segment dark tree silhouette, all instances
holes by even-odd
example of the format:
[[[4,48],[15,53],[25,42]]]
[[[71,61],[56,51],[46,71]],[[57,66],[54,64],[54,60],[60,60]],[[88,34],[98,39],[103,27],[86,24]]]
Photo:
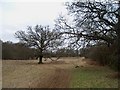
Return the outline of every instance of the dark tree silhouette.
[[[2,52],[2,44],[3,42],[0,38],[0,52]],[[2,53],[0,53],[0,58],[2,61]]]
[[[20,39],[21,42],[25,43],[29,46],[31,47],[35,47],[37,49],[38,53],[39,60],[38,64],[42,63],[42,59],[44,55],[44,52],[48,49],[50,50],[51,48],[55,48],[60,45],[61,45],[62,41],[61,40],[61,36],[57,31],[51,30],[50,30],[49,26],[46,26],[36,25],[35,28],[33,28],[29,26],[27,30],[27,32],[23,31],[17,31],[15,34],[16,37]]]
[[[61,34],[68,35],[68,38],[73,40],[71,41],[74,41],[70,43],[72,44],[81,45],[81,42],[86,45],[101,43],[105,43],[110,47],[114,46],[114,50],[113,55],[114,53],[115,58],[114,62],[118,63],[115,65],[118,66],[118,70],[120,70],[120,49],[120,1],[110,0],[101,1],[97,0],[86,0],[82,1],[78,0],[78,1],[69,2],[65,3],[66,7],[68,11],[68,15],[69,17],[64,16],[60,16],[56,21],[55,28],[56,30],[60,30],[61,32]]]
[[[64,17],[65,16],[60,16],[56,21],[55,29],[61,29],[62,32],[60,33],[64,34],[68,34],[69,36],[69,38],[75,38],[75,41],[72,43],[76,43],[79,44],[79,42],[83,40],[84,42],[86,41],[90,43],[94,42],[103,42],[107,43],[108,46],[115,44],[116,46],[116,53],[118,58],[117,61],[120,57],[120,1],[107,0],[103,1],[99,1],[93,0],[95,1],[90,0],[82,1],[84,2],[77,0],[79,1],[67,2],[66,4],[68,12],[69,10],[69,15],[70,17],[73,16],[73,22],[71,22]],[[119,62],[118,64],[120,64]]]
[[[119,36],[120,31],[119,29],[120,15],[119,10],[120,12],[120,3],[116,1],[113,2],[109,0],[110,1],[100,2],[95,2],[87,0],[86,2],[79,2],[66,3],[67,8],[69,12],[74,18],[73,23],[74,21],[74,25],[70,25],[64,17],[60,16],[57,21],[56,28],[60,29],[64,29],[64,33],[73,35],[73,37],[77,37],[77,40],[75,41],[79,41],[80,39],[80,37],[82,37],[88,40],[102,40],[108,43],[108,45],[112,44],[120,35]]]

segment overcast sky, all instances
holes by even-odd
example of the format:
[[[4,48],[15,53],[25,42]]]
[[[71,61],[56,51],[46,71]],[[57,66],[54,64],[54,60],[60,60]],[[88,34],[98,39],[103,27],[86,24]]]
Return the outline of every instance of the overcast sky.
[[[19,30],[26,30],[26,29],[28,25],[33,26],[35,26],[37,24],[46,25],[50,25],[52,28],[54,24],[54,21],[62,11],[63,15],[66,11],[67,12],[63,3],[68,0],[38,0],[40,1],[36,0],[1,0],[0,3],[0,22],[1,20],[0,25],[0,39],[4,41],[9,41],[18,42],[18,39],[15,38],[14,33]]]

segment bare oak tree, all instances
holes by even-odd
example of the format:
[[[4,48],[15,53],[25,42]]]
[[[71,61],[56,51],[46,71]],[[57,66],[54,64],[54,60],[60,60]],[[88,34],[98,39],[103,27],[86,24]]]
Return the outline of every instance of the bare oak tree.
[[[53,48],[57,48],[60,44],[61,46],[62,41],[61,40],[61,36],[57,31],[51,30],[50,30],[49,26],[46,26],[36,25],[35,28],[30,27],[30,25],[27,29],[27,32],[23,31],[17,31],[15,34],[15,35],[21,42],[25,43],[29,46],[31,47],[35,47],[38,51],[38,54],[39,60],[38,64],[42,63],[42,59],[44,55],[44,52],[48,49]]]
[[[119,28],[120,16],[120,2],[115,1],[113,2],[109,0],[110,1],[99,2],[95,2],[87,0],[86,3],[84,0],[83,2],[77,1],[79,2],[66,3],[66,5],[70,15],[72,15],[74,18],[73,23],[74,21],[74,26],[71,26],[64,17],[60,16],[56,25],[56,27],[60,29],[64,29],[64,33],[69,34],[71,34],[77,37],[77,39],[80,39],[80,37],[82,37],[91,40],[102,40],[108,43],[108,45],[112,44],[118,37],[120,32]],[[80,40],[76,40],[78,41]]]
[[[71,22],[63,16],[60,16],[56,21],[56,26],[55,28],[59,30],[60,28],[62,32],[60,33],[64,34],[68,34],[69,36],[69,38],[75,38],[73,43],[75,43],[79,44],[79,42],[83,40],[85,43],[86,41],[90,43],[91,42],[103,42],[107,43],[108,46],[115,44],[116,46],[117,59],[119,62],[118,64],[120,64],[120,60],[119,61],[120,55],[120,1],[108,0],[102,1],[92,0],[94,1],[90,0],[83,1],[77,0],[78,1],[68,2],[67,1],[66,6],[69,13],[68,12],[69,17],[73,18],[73,21]]]

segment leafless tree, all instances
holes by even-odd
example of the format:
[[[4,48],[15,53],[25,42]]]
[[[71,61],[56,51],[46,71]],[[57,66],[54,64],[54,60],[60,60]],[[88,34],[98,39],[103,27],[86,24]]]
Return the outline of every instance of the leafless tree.
[[[73,18],[72,22],[63,16],[60,16],[56,21],[55,29],[60,30],[61,28],[61,33],[64,34],[68,34],[69,39],[70,38],[74,38],[72,43],[80,44],[78,43],[82,41],[85,42],[87,42],[86,41],[90,43],[91,42],[104,42],[108,44],[108,46],[115,44],[116,45],[116,49],[117,57],[120,65],[119,57],[120,59],[120,1],[110,0],[101,1],[95,0],[86,0],[82,1],[78,0],[77,1],[69,2],[66,3],[66,7],[68,11],[68,16],[72,18]]]
[[[24,31],[17,31],[15,34],[15,35],[21,42],[25,43],[29,46],[31,47],[35,47],[38,51],[39,62],[38,62],[39,64],[42,63],[42,57],[44,56],[44,52],[48,50],[51,50],[55,48],[55,49],[60,45],[61,45],[63,41],[62,42],[61,36],[58,31],[52,30],[48,27],[50,26],[46,26],[36,25],[35,28],[30,27],[30,26],[28,27],[26,32]]]
[[[70,3],[66,3],[66,5],[70,15],[72,15],[74,18],[73,23],[74,21],[74,26],[71,26],[64,17],[60,16],[58,19],[56,26],[59,29],[64,29],[64,31],[63,32],[67,34],[71,34],[71,37],[77,37],[77,40],[75,41],[79,41],[81,38],[82,37],[87,39],[88,40],[101,40],[106,41],[109,45],[113,43],[119,35],[119,25],[120,19],[119,21],[120,15],[119,11],[120,9],[120,3],[116,1],[113,2],[109,0],[110,1],[99,2],[86,0],[88,1],[84,2],[86,1],[81,2],[79,1]]]

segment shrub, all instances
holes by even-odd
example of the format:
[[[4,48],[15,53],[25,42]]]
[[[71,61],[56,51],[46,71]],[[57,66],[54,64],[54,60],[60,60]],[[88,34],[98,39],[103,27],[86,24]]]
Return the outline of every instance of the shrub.
[[[107,47],[109,46],[102,44],[104,45],[98,45],[90,47],[85,54],[85,56],[92,59],[97,61],[102,65],[107,65],[111,67],[112,69],[117,70],[118,70],[118,57],[116,53],[116,47],[115,46]]]
[[[93,59],[97,61],[101,64],[104,65],[108,64],[109,60],[109,58],[110,52],[108,47],[104,46],[93,46],[95,47],[91,47],[88,52],[87,55],[87,57]]]

